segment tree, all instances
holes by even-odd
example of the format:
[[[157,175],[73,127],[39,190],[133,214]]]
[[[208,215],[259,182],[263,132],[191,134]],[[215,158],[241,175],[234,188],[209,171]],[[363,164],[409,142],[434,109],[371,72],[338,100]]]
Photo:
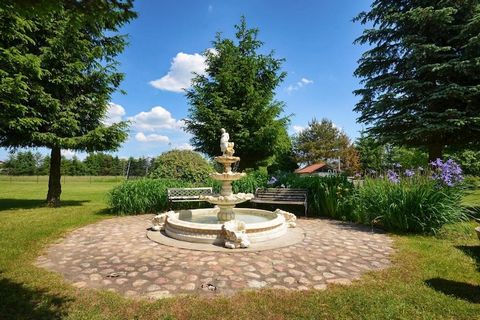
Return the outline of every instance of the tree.
[[[291,138],[288,134],[286,129],[281,129],[277,137],[277,143],[275,147],[273,155],[265,161],[265,165],[261,164],[260,165],[268,168],[268,173],[283,172],[291,172],[298,168],[298,164],[297,164],[293,150],[293,146]]]
[[[257,167],[261,161],[265,160],[274,154],[280,132],[285,129],[288,122],[288,117],[279,118],[285,104],[274,99],[275,89],[287,74],[279,70],[284,59],[275,59],[273,51],[266,55],[258,53],[263,44],[257,37],[259,29],[248,29],[243,16],[240,24],[235,26],[237,44],[234,40],[223,38],[219,32],[213,42],[213,49],[208,50],[204,53],[206,57],[206,75],[196,75],[193,80],[191,89],[187,90],[186,95],[190,105],[188,117],[185,121],[186,131],[193,134],[192,143],[195,149],[212,157],[220,154],[219,140],[221,128],[225,128],[230,135],[230,140],[234,142],[236,154],[241,157],[240,168]]]
[[[30,151],[24,152],[19,152],[15,154],[10,154],[5,166],[8,170],[9,174],[14,175],[35,175],[37,171],[37,159],[35,154]]]
[[[297,134],[294,138],[294,151],[297,162],[302,163],[311,164],[322,161],[327,162],[334,162],[339,158],[341,159],[342,169],[350,172],[354,172],[359,169],[359,163],[358,154],[347,135],[329,120],[324,118],[320,121],[314,119],[308,123],[308,127]]]
[[[381,144],[372,136],[365,132],[361,132],[360,136],[357,140],[355,144],[359,154],[362,171],[368,169],[378,171],[382,170],[385,166],[385,147]]]
[[[132,10],[132,0],[118,1],[114,0],[96,1],[44,1],[24,6],[13,0],[5,0],[0,3],[0,64],[2,68],[0,75],[2,117],[0,117],[0,146],[9,148],[28,147],[45,147],[51,149],[50,162],[49,183],[47,201],[50,206],[60,205],[61,185],[61,149],[83,150],[88,151],[117,149],[127,136],[125,123],[119,123],[107,126],[102,123],[107,111],[110,95],[118,88],[123,76],[117,69],[115,58],[126,45],[125,37],[117,34],[118,28],[137,16]],[[48,2],[48,10],[41,7]]]
[[[172,150],[162,154],[154,160],[148,177],[157,178],[161,178],[176,179],[194,183],[204,183],[209,178],[209,174],[213,172],[213,168],[209,162],[196,152],[188,150]]]
[[[445,147],[478,144],[480,140],[480,39],[480,4],[478,0],[462,1],[447,0],[443,1],[431,0],[413,1],[375,0],[370,11],[360,13],[354,20],[369,26],[355,42],[373,46],[361,56],[355,75],[362,78],[363,87],[354,92],[361,97],[354,110],[360,113],[359,121],[370,125],[368,131],[384,143],[391,143],[415,147],[427,148],[430,161],[441,157]]]
[[[452,159],[460,165],[462,169],[465,174],[480,176],[480,150],[470,150],[466,149],[461,151],[454,152],[449,155]]]

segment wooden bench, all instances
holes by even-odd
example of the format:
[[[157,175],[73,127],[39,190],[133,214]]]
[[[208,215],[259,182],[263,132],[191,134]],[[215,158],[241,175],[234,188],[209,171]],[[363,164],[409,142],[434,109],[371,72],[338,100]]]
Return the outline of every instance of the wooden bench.
[[[203,187],[201,188],[171,188],[167,189],[167,194],[170,210],[172,207],[173,203],[178,202],[196,202],[205,201],[200,199],[200,195],[212,195],[213,193],[212,187]]]
[[[308,191],[304,189],[282,188],[257,188],[255,193],[255,197],[250,201],[254,203],[276,204],[297,205],[303,205],[305,209],[305,216],[307,216],[307,211],[308,207],[307,202],[307,197]]]

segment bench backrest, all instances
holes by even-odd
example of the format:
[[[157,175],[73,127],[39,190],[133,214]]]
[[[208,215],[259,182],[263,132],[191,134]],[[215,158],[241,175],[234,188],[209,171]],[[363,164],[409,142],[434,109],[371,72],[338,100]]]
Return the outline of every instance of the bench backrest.
[[[270,200],[287,201],[306,201],[307,197],[308,191],[304,189],[282,188],[258,188],[255,193],[255,198],[260,199]]]
[[[213,192],[212,187],[204,187],[200,188],[171,188],[167,189],[167,191],[168,199],[173,200],[178,199],[182,199],[186,200],[193,199],[191,200],[199,199],[200,195],[211,195]]]

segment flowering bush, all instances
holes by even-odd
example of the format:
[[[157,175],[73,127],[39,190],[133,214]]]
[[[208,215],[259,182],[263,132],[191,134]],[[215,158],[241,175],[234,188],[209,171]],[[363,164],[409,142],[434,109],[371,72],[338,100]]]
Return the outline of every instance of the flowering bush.
[[[462,193],[461,189],[456,187],[463,179],[461,167],[452,160],[443,161],[439,159],[431,163],[432,171],[427,173],[422,167],[416,170],[408,169],[400,175],[400,167],[396,167],[397,171],[387,170],[386,178],[374,179],[368,179],[358,191],[356,198],[356,217],[358,222],[378,224],[389,230],[408,232],[436,233],[442,225],[463,219],[465,214],[460,204]]]
[[[450,159],[444,162],[440,159],[436,159],[436,160],[430,163],[433,169],[432,178],[439,183],[447,186],[452,187],[459,183],[459,182],[463,181],[463,173],[461,168],[454,160]]]

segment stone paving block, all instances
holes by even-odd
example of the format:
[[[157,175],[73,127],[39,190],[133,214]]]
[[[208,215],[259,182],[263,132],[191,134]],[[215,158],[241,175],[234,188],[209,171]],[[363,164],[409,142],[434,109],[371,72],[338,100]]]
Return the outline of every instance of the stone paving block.
[[[351,281],[360,277],[363,272],[385,268],[390,265],[389,255],[393,252],[391,239],[383,233],[372,232],[371,228],[337,221],[320,219],[297,219],[298,225],[307,233],[303,242],[287,247],[257,252],[244,252],[237,250],[231,252],[208,252],[183,249],[162,245],[149,240],[145,235],[152,215],[141,215],[115,218],[99,222],[73,231],[47,248],[45,255],[37,258],[37,266],[60,273],[77,288],[98,288],[117,292],[131,298],[161,299],[178,294],[195,294],[206,295],[231,294],[240,290],[266,288],[289,290],[326,290],[329,284],[349,285]]]

